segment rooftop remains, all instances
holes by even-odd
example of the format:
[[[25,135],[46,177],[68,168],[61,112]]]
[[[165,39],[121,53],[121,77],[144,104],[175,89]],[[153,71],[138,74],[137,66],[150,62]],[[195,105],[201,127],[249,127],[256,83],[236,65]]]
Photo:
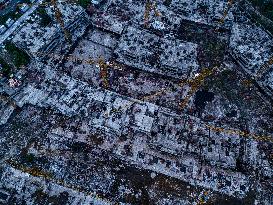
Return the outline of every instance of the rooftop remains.
[[[14,36],[13,41],[15,43],[21,47],[29,53],[33,55],[36,55],[36,53],[40,52],[43,48],[50,44],[54,39],[59,37],[55,34],[59,31],[58,30],[56,26],[52,26],[42,27],[36,22],[32,23],[28,23]]]
[[[201,23],[211,25],[218,26],[223,25],[219,22],[224,18],[226,23],[233,21],[233,15],[230,8],[232,8],[232,3],[226,0],[214,0],[210,1],[204,0],[189,0],[191,1],[185,0],[172,0],[169,6],[172,10],[180,14],[183,19],[185,19],[193,21],[197,23]]]
[[[269,95],[273,95],[272,94],[273,81],[271,76],[273,67],[273,41],[271,36],[265,31],[261,28],[253,24],[234,24],[230,41],[230,46],[231,52],[233,56],[240,64],[248,74],[250,74],[253,78],[257,79],[258,84],[260,84]]]
[[[186,73],[190,70],[196,69],[198,67],[197,58],[197,44],[196,44],[189,42],[184,42],[177,40],[165,40],[164,38],[164,43],[161,44],[161,49],[164,50],[164,51],[160,57],[160,62],[162,66],[164,66],[168,67],[178,73],[178,74],[182,74]]]
[[[12,41],[18,45],[30,54],[30,55],[35,56],[39,55],[40,53],[52,50],[56,45],[60,43],[61,38],[63,35],[62,30],[57,22],[51,23],[46,26],[41,26],[39,22],[39,17],[35,13],[28,22],[20,29],[18,33],[14,37]],[[62,18],[64,22],[65,27],[71,32],[75,30],[81,30],[78,26],[82,24],[80,23],[85,20],[85,13],[82,7],[71,4],[58,4],[60,10],[62,14]],[[50,15],[52,19],[55,19],[55,15],[53,13],[52,7],[48,7],[46,10],[49,15]],[[79,26],[84,28],[86,26]],[[74,35],[77,36],[77,34]]]
[[[263,82],[265,86],[267,86],[268,89],[271,90],[272,94],[273,92],[273,69],[271,66],[271,70],[265,75],[265,81]]]
[[[139,68],[147,71],[165,75],[175,77],[180,77],[183,75],[187,75],[187,73],[193,69],[198,68],[197,57],[197,44],[192,43],[188,42],[183,42],[175,39],[171,39],[161,38],[158,36],[145,30],[143,30],[133,27],[128,27],[122,36],[117,49],[116,48],[115,52],[118,56],[117,60],[130,66]]]
[[[94,25],[100,27],[117,34],[121,34],[124,29],[130,24],[137,24],[141,27],[145,27],[157,31],[163,31],[168,32],[175,28],[179,25],[181,20],[180,16],[165,6],[161,3],[149,9],[147,9],[146,5],[147,1],[126,1],[114,0],[110,4],[105,13],[101,14],[102,13],[97,13],[92,17]]]
[[[85,13],[83,8],[80,6],[75,4],[63,2],[57,2],[57,6],[60,11],[62,15],[62,18],[64,22],[65,27],[70,26],[68,25],[80,16],[80,15]],[[52,18],[53,19],[55,19],[55,15],[54,11],[53,6],[51,6],[46,9],[48,13]]]
[[[115,48],[116,44],[117,43],[114,35],[109,33],[103,32],[97,29],[94,29],[87,38],[89,40],[99,44],[106,47],[113,49]]]
[[[230,0],[110,0],[77,2],[85,5],[89,18],[82,8],[71,2],[57,2],[59,10],[50,6],[35,13],[27,19],[13,39],[14,44],[34,56],[40,51],[45,58],[30,59],[30,63],[21,70],[22,74],[7,74],[1,79],[0,98],[0,161],[5,162],[0,165],[0,203],[52,204],[71,204],[75,203],[94,204],[151,204],[202,204],[212,202],[216,204],[260,204],[272,195],[270,181],[273,175],[271,158],[272,138],[272,106],[263,96],[261,86],[273,90],[273,49],[272,36],[245,17],[240,21],[234,20],[232,14],[238,2]],[[228,201],[229,196],[236,198],[237,202]],[[240,17],[249,12],[233,14]],[[1,62],[6,73],[8,66]],[[42,14],[46,20],[41,24]],[[183,200],[174,202],[175,197]],[[223,200],[217,201],[218,196]]]
[[[272,39],[269,34],[259,27],[253,24],[234,24],[232,28],[232,32],[230,42],[230,47],[233,53],[237,56],[241,58],[243,64],[248,70],[248,72],[253,74],[257,73],[259,69],[265,62],[269,60],[272,55],[273,43]]]

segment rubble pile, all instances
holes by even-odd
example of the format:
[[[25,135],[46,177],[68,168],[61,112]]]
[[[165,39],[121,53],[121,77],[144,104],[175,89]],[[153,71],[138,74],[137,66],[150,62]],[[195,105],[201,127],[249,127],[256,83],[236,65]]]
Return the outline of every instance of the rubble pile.
[[[41,16],[34,12],[8,39],[31,56],[29,64],[0,79],[0,203],[9,204],[182,204],[272,204],[272,182],[273,172],[272,153],[273,133],[272,104],[273,72],[272,35],[249,18],[248,9],[243,13],[236,2],[225,0],[135,0],[104,0],[85,2],[46,2],[46,14],[53,20],[48,25],[41,25]],[[13,66],[8,55],[3,56],[3,61],[7,61],[6,67]],[[72,38],[68,42],[67,34]]]

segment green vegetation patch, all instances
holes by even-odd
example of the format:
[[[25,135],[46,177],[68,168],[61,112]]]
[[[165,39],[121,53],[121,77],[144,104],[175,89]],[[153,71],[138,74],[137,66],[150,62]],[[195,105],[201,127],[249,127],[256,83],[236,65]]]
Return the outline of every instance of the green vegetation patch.
[[[267,0],[250,0],[250,1],[255,8],[265,17],[273,21],[273,1]],[[263,18],[255,13],[253,12],[249,14],[251,15],[251,17],[259,24],[261,25],[272,34],[273,34],[273,24],[268,23],[268,21]]]
[[[253,6],[257,8],[260,12],[262,14],[268,18],[272,20],[273,20],[273,1],[269,0],[252,0],[249,2],[251,2]]]
[[[31,154],[27,154],[22,157],[23,162],[30,163],[34,162],[36,158],[34,154],[30,153]]]
[[[5,47],[9,54],[12,58],[14,65],[18,68],[22,66],[26,66],[30,61],[30,56],[29,58],[28,54],[16,47],[13,43],[9,42],[8,41],[5,45]]]
[[[8,13],[5,15],[0,16],[0,23],[1,25],[6,23],[6,21],[10,18],[14,20],[15,20],[21,17],[22,15],[22,14],[18,12],[19,13],[15,12],[11,12],[9,13]]]
[[[90,0],[78,0],[78,4],[84,8],[86,9],[90,3]]]
[[[0,57],[0,62],[1,68],[0,73],[5,77],[9,77],[12,73],[10,65],[9,65],[4,61],[5,60]]]
[[[239,89],[238,88],[237,82],[238,80],[236,72],[235,72],[231,70],[225,70],[220,73],[216,75],[209,76],[209,77],[205,79],[204,88],[207,89],[214,87],[214,88],[218,88],[227,98],[233,102],[236,102],[241,100],[241,98],[238,98],[238,93],[237,93]]]
[[[35,203],[35,204],[39,205],[50,204],[54,205],[67,204],[69,200],[69,194],[66,192],[62,192],[58,195],[53,195],[51,196],[49,195],[41,189],[37,189],[34,194],[32,194],[33,199],[34,197]]]
[[[37,11],[37,13],[40,17],[41,18],[40,23],[41,26],[44,27],[45,27],[51,23],[52,21],[51,17],[49,16],[44,8],[39,8]]]
[[[260,16],[254,13],[252,13],[251,16],[256,22],[262,26],[272,34],[273,34],[273,24],[269,24],[268,21],[265,20]]]
[[[10,18],[14,20],[16,20],[22,16],[23,15],[20,11],[18,4],[16,8],[14,12],[14,10],[12,10],[8,13],[4,15],[1,15],[0,18],[0,24],[5,24],[8,19]]]
[[[29,0],[22,0],[20,1],[21,5],[22,3],[31,4],[31,1]]]

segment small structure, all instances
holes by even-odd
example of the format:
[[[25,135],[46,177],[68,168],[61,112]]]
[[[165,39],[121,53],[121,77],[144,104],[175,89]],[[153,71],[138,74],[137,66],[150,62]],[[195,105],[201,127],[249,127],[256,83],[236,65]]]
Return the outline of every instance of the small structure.
[[[29,8],[28,4],[24,3],[20,6],[20,11],[23,13],[25,13]]]
[[[8,28],[12,26],[11,25],[15,22],[13,19],[9,18],[6,22],[5,24]]]
[[[0,25],[0,34],[2,34],[8,29],[4,26],[6,25]]]
[[[101,0],[91,0],[91,3],[95,5],[97,5],[101,3],[103,1]]]

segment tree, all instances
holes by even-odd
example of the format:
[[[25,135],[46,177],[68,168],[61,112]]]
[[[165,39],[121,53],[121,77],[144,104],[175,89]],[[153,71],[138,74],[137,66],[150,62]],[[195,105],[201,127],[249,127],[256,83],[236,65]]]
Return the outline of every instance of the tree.
[[[18,68],[22,66],[26,66],[29,63],[30,59],[30,58],[27,53],[26,53],[18,48],[11,42],[7,42],[5,45],[5,49],[7,50],[9,54],[12,58],[14,65]]]

